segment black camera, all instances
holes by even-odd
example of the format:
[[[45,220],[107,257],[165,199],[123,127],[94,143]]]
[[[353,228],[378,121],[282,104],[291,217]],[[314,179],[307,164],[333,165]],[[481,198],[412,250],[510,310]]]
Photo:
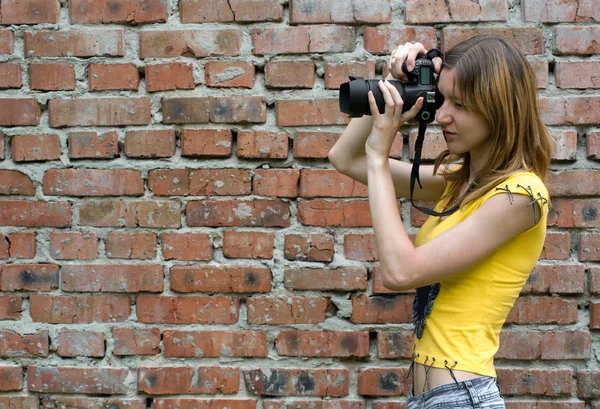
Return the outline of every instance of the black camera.
[[[443,98],[437,88],[434,73],[434,66],[430,58],[420,58],[415,61],[415,66],[412,72],[408,72],[404,63],[402,68],[408,77],[408,83],[403,83],[396,80],[389,81],[399,92],[404,102],[403,107],[403,112],[410,110],[414,105],[419,97],[424,97],[424,103],[422,108],[415,118],[419,121],[429,123],[434,121],[436,111],[443,103]],[[364,79],[360,77],[350,77],[351,81],[341,84],[340,88],[339,101],[340,111],[347,114],[351,117],[360,117],[364,115],[371,115],[370,106],[368,100],[368,92],[372,91],[380,113],[385,113],[385,102],[381,91],[378,85],[379,80],[373,79]]]

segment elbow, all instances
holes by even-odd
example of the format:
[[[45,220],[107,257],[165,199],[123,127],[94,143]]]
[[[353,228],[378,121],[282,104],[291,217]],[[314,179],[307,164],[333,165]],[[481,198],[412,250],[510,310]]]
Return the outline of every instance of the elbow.
[[[339,155],[337,155],[335,151],[335,147],[334,147],[329,150],[328,155],[328,161],[333,165],[335,169],[341,172],[341,164],[344,162],[340,160]]]
[[[405,291],[413,288],[406,280],[402,278],[402,274],[397,271],[391,271],[383,268],[381,269],[382,279],[382,285],[387,289],[391,291]]]

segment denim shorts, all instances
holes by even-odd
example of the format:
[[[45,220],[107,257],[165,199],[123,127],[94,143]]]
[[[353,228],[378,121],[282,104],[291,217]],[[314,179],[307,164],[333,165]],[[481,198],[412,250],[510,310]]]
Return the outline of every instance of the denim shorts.
[[[482,376],[474,379],[446,384],[435,387],[420,394],[414,397],[411,390],[408,396],[407,409],[425,409],[466,408],[505,409],[506,407],[497,382],[496,378],[486,376]]]

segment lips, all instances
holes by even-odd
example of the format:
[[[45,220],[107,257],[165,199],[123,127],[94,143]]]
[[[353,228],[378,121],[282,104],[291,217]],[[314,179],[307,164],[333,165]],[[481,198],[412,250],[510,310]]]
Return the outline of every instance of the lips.
[[[456,133],[454,133],[444,130],[443,133],[444,137],[447,141],[456,138]]]

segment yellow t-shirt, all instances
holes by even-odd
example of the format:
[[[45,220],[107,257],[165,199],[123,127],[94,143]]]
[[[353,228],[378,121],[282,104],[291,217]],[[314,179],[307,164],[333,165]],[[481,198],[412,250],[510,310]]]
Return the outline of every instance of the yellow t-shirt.
[[[415,245],[419,246],[454,226],[472,214],[484,201],[497,194],[513,195],[518,194],[526,195],[537,201],[536,213],[538,224],[505,243],[493,253],[471,268],[440,282],[440,288],[429,316],[425,318],[425,324],[421,339],[415,337],[414,350],[414,360],[418,363],[439,368],[449,367],[495,378],[494,357],[499,347],[499,334],[506,319],[539,257],[545,240],[548,209],[548,192],[542,180],[535,173],[523,172],[511,176],[482,197],[467,204],[453,214],[442,220],[437,217],[429,217],[416,236]],[[438,203],[436,210],[440,211],[444,203]]]

